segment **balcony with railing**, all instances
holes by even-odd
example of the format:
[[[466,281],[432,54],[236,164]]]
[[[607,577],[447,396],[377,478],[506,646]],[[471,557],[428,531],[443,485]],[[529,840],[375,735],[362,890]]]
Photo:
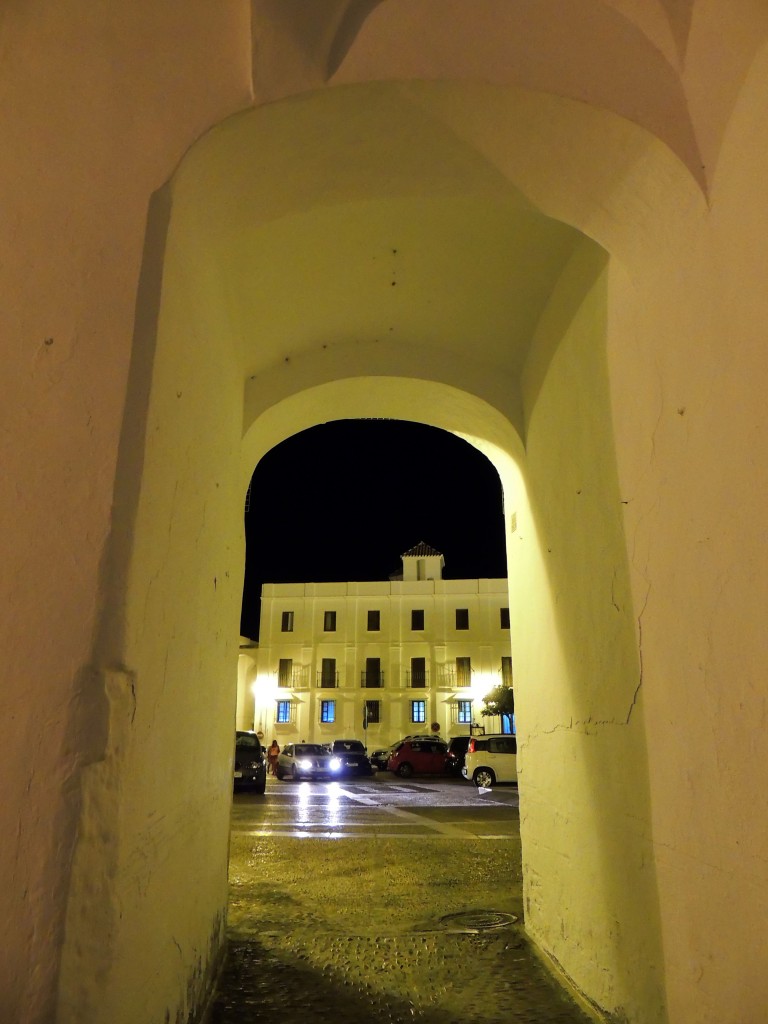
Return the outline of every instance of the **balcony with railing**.
[[[309,690],[309,666],[294,667],[290,672],[282,672],[278,673],[277,685],[279,690]]]
[[[361,671],[361,688],[383,688],[384,684],[384,675],[383,671],[372,672],[370,671]]]
[[[457,671],[456,666],[438,666],[437,671],[437,687],[444,689],[458,689],[471,687],[472,682],[471,671],[467,670],[463,670]]]
[[[422,689],[429,686],[429,675],[428,670],[422,669],[420,670],[406,670],[406,686],[409,688],[417,688]]]
[[[339,672],[337,671],[330,672],[326,670],[327,671],[318,671],[316,683],[317,687],[322,688],[338,688],[339,684]]]

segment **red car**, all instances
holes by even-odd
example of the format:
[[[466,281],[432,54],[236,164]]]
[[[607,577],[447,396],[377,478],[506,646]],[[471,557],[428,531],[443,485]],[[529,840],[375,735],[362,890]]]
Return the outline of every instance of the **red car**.
[[[405,779],[415,774],[445,774],[447,770],[446,762],[448,750],[447,744],[443,742],[429,739],[403,740],[393,748],[387,763],[388,770]]]

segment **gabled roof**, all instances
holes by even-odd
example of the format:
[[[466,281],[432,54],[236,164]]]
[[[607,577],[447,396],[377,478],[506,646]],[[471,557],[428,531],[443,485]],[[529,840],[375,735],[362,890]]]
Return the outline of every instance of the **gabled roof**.
[[[443,557],[442,553],[433,548],[422,541],[418,544],[401,555],[402,558],[409,557],[423,557],[434,556]]]

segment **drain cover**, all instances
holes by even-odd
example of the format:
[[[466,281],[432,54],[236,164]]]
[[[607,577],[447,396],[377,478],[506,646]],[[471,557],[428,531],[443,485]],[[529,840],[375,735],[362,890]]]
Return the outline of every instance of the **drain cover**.
[[[441,925],[452,930],[464,931],[470,933],[475,933],[500,929],[517,923],[518,917],[512,914],[488,910],[475,910],[455,913],[443,916],[440,920]]]

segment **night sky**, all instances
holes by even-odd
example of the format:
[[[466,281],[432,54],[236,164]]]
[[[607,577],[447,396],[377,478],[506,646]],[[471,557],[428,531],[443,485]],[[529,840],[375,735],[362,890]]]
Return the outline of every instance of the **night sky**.
[[[347,420],[321,425],[294,435],[270,451],[257,466],[252,479],[250,509],[244,514],[247,548],[241,634],[256,639],[258,635],[260,589],[263,582],[316,582],[386,580],[401,569],[400,555],[423,540],[445,556],[444,578],[493,578],[506,576],[501,486],[496,470],[486,458],[466,442],[446,432],[424,425],[386,420]]]

